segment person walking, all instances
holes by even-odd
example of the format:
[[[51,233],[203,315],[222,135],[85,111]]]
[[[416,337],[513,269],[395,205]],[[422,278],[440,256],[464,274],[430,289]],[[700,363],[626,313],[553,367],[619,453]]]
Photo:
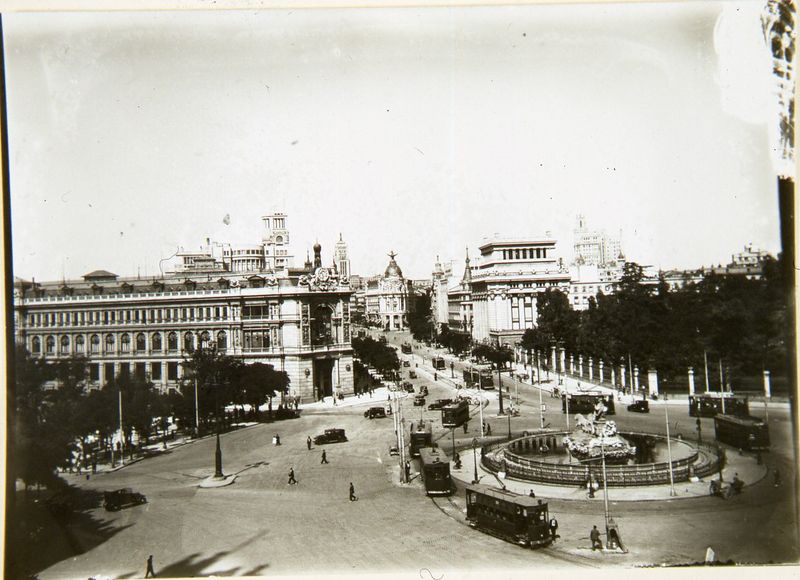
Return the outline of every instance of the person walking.
[[[468,421],[465,421],[463,425],[463,431],[465,434],[468,433]]]
[[[407,460],[404,467],[405,471],[405,479],[407,483],[410,479],[411,466],[410,461]]]
[[[296,481],[295,476],[293,468],[290,468],[289,474],[288,485],[292,485],[297,484],[297,479]]]
[[[549,525],[552,541],[555,542],[558,537],[559,537],[557,533],[558,527],[558,523],[556,519],[557,518],[551,518]]]
[[[321,464],[327,464],[329,463],[327,459],[326,452],[324,449],[322,452],[321,460]]]
[[[349,498],[351,502],[356,501],[358,499],[355,495],[355,493],[354,486],[352,482],[350,482],[349,487]]]
[[[308,450],[311,450],[312,446],[312,440],[310,436],[308,436],[307,439],[307,446]]]
[[[592,545],[592,550],[594,551],[598,549],[602,549],[602,543],[600,539],[600,533],[595,524],[590,532],[590,538]]]
[[[146,573],[145,578],[153,577],[153,578],[157,577],[154,571],[153,562],[153,555],[149,555],[147,559],[146,568]]]

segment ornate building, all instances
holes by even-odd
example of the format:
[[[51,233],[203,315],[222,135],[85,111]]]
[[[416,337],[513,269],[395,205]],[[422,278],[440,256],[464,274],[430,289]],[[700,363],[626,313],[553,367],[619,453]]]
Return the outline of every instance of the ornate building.
[[[387,330],[402,330],[408,328],[408,320],[407,316],[411,305],[409,298],[411,293],[411,282],[405,280],[401,270],[395,260],[396,254],[393,252],[389,252],[390,261],[382,277],[368,281],[366,293],[366,313],[369,324],[378,325]]]
[[[339,276],[343,279],[349,279],[351,275],[350,262],[348,257],[347,244],[343,241],[341,233],[340,234],[339,241],[335,243],[334,258],[338,271]]]
[[[452,263],[441,264],[438,255],[432,275],[431,296],[431,308],[434,322],[437,332],[441,330],[441,326],[448,323],[449,314],[448,295],[449,284],[453,273]]]
[[[314,248],[314,266],[310,269],[293,270],[285,267],[291,256],[283,251],[288,238],[284,222],[274,220],[279,214],[271,215],[272,228],[265,244],[261,269],[241,271],[244,262],[226,262],[224,268],[210,272],[187,269],[159,277],[123,278],[101,269],[76,280],[52,282],[15,281],[14,302],[16,340],[33,355],[50,361],[81,354],[89,359],[89,386],[101,386],[113,376],[129,374],[150,380],[163,390],[177,388],[184,379],[182,364],[194,349],[212,346],[247,363],[264,362],[288,373],[290,380],[289,394],[308,402],[339,392],[353,393],[349,279],[341,279],[334,268],[323,267],[319,243]]]
[[[448,316],[447,323],[450,330],[463,332],[471,334],[474,325],[473,316],[472,287],[472,268],[467,247],[464,273],[459,284],[449,289],[447,294],[448,302]]]

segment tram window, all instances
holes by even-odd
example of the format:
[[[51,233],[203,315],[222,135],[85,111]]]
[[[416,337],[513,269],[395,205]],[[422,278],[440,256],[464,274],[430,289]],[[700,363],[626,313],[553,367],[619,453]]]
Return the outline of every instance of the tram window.
[[[523,508],[522,511],[522,516],[525,518],[527,518],[527,512],[526,508]]]

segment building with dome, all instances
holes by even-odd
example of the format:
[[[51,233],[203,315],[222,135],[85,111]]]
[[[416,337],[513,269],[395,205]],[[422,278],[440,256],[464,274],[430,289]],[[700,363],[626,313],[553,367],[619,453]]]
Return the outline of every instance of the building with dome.
[[[378,326],[385,330],[403,330],[408,328],[408,315],[413,302],[409,299],[412,293],[412,286],[411,281],[405,279],[401,269],[394,258],[398,255],[392,251],[388,254],[390,261],[383,276],[368,281],[366,292],[366,308],[367,324],[374,326]]]

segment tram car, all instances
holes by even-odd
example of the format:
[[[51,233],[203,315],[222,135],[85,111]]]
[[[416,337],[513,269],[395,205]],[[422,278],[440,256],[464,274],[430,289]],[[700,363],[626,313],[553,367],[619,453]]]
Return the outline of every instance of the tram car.
[[[437,495],[450,495],[454,492],[450,474],[450,465],[449,458],[445,455],[443,451],[437,448],[423,448],[419,450],[420,472],[428,496]]]
[[[405,354],[411,354],[412,352],[412,345],[408,343],[403,343],[401,346],[401,352]]]
[[[432,446],[432,435],[430,423],[420,421],[416,426],[412,423],[411,428],[409,448],[412,457],[419,457],[419,451],[423,448]]]
[[[734,447],[751,451],[760,450],[768,450],[770,445],[769,430],[767,423],[761,419],[750,416],[738,416],[717,414],[714,419],[715,433],[717,441],[728,444]]]
[[[469,401],[461,399],[462,400],[446,405],[441,409],[442,417],[442,426],[446,428],[455,428],[464,424],[469,418]]]
[[[485,390],[489,390],[494,389],[493,377],[490,369],[479,369],[471,368],[463,370],[463,379],[466,386],[471,387],[476,387]]]
[[[749,403],[747,397],[741,396],[735,396],[729,393],[724,394],[718,393],[704,393],[706,394],[692,395],[689,398],[689,416],[696,417],[714,417],[718,414],[744,416],[749,416]],[[723,408],[723,397],[724,399],[724,411]]]
[[[541,500],[480,484],[466,485],[467,519],[469,525],[490,534],[520,545],[531,548],[548,546],[552,541],[548,508],[548,504]]]
[[[586,393],[574,394],[570,393],[568,398],[567,394],[562,394],[562,413],[595,413],[598,403],[602,403],[606,408],[605,415],[615,415],[615,405],[613,395],[607,395],[599,393]],[[569,404],[569,409],[566,408]]]
[[[432,365],[434,369],[439,370],[443,370],[446,368],[446,364],[444,358],[440,357],[436,357],[432,359]]]

